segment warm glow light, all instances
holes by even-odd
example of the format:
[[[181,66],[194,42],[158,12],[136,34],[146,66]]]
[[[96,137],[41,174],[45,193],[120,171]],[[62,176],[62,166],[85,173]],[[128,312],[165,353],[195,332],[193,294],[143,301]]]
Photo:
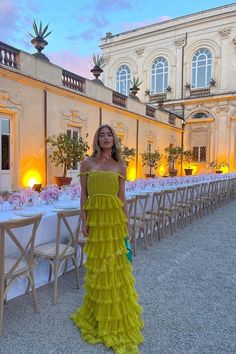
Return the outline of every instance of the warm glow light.
[[[228,166],[225,166],[221,168],[223,174],[224,173],[228,173],[229,169]]]
[[[128,180],[133,181],[136,179],[136,171],[135,167],[130,167],[128,170],[127,176],[128,174]]]
[[[30,187],[32,188],[34,184],[38,184],[42,181],[40,173],[36,170],[30,170],[24,175],[23,182],[24,186]]]
[[[162,177],[165,173],[165,168],[162,164],[158,169],[159,176],[160,174]]]

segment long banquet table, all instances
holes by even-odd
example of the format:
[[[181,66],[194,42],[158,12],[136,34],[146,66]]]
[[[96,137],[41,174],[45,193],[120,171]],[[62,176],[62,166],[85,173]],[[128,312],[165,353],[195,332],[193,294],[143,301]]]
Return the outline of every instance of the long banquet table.
[[[7,207],[0,209],[0,222],[25,217],[19,214],[29,214],[35,214],[42,213],[43,215],[41,222],[37,231],[35,242],[36,245],[42,244],[48,242],[54,241],[56,237],[57,217],[57,211],[61,210],[68,207],[79,208],[80,203],[79,199],[75,200],[67,200],[55,202],[53,205],[46,205],[24,206],[23,211],[17,211],[11,210]],[[189,183],[192,181],[187,179],[188,183],[184,184],[182,179],[172,179],[173,183],[163,183],[159,185],[154,185],[152,182],[144,187],[143,185],[135,190],[127,189],[126,194],[127,199],[138,194],[149,193],[150,195],[148,202],[149,206],[151,205],[152,192],[188,185],[205,182],[208,180],[202,180],[198,181],[193,178],[193,183]],[[35,278],[36,288],[48,282],[48,268],[49,266],[47,261],[40,260],[35,268]],[[26,286],[26,279],[22,278],[12,286],[8,292],[8,299],[12,298],[24,293]],[[14,255],[15,250],[11,242],[6,242],[4,251],[5,255]],[[229,178],[233,178],[236,179],[236,174],[229,174],[231,175],[219,176],[218,179]],[[214,176],[214,181],[218,178]],[[66,230],[65,232],[65,238],[67,235]],[[22,233],[22,238],[25,236]]]

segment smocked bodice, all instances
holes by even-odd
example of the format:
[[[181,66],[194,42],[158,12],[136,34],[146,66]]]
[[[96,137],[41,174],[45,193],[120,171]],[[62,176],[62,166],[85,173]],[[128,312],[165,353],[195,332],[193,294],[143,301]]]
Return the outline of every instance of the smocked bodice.
[[[110,195],[117,196],[119,189],[119,177],[125,178],[117,172],[113,171],[97,171],[93,170],[93,171],[84,172],[88,175],[87,184],[87,186],[88,196],[91,197],[95,195]]]

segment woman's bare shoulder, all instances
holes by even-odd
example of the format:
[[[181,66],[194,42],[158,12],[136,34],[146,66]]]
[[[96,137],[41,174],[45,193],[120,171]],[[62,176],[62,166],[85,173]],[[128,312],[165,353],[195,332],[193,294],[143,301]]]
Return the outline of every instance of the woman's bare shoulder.
[[[91,157],[87,157],[82,161],[81,166],[80,168],[81,172],[85,172],[90,170],[91,168],[92,163],[93,161]]]

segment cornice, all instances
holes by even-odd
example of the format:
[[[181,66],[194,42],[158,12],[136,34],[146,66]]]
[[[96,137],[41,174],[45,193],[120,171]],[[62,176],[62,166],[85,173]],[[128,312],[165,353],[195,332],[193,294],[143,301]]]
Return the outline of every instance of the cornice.
[[[181,29],[185,29],[186,27],[190,27],[197,24],[207,23],[207,28],[211,27],[210,26],[209,22],[219,20],[226,19],[226,24],[228,23],[227,20],[230,17],[236,16],[236,4],[234,10],[225,12],[217,13],[212,13],[212,11],[215,11],[232,6],[233,4],[228,5],[196,13],[176,18],[162,22],[139,28],[129,31],[118,34],[113,36],[106,42],[105,38],[101,38],[100,48],[104,49],[118,45],[122,43],[127,43],[147,37],[154,36],[165,33],[169,33],[173,30],[174,31]],[[206,15],[203,17],[197,17],[201,14]],[[194,16],[197,18],[190,19]],[[180,23],[181,19],[183,22]],[[131,33],[133,35],[130,37]]]

